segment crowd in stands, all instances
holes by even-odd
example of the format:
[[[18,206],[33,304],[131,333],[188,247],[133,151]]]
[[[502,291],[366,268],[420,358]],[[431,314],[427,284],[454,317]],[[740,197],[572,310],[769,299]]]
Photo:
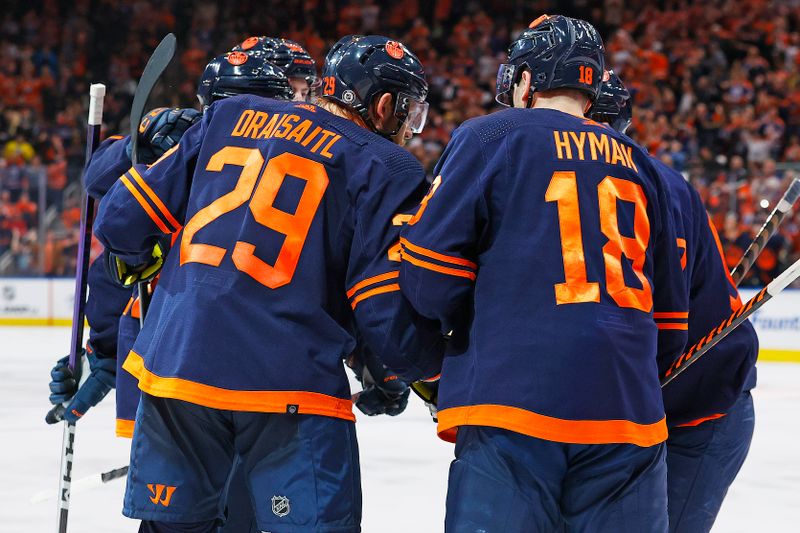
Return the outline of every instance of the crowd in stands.
[[[79,185],[84,156],[85,112],[90,82],[107,84],[104,135],[129,131],[128,112],[137,80],[152,49],[169,30],[177,33],[179,53],[149,102],[153,105],[196,106],[196,83],[207,61],[250,35],[278,35],[302,42],[321,65],[328,46],[347,33],[380,33],[400,39],[419,55],[429,74],[431,112],[426,130],[408,146],[431,172],[453,130],[466,119],[498,109],[493,97],[496,71],[512,38],[539,14],[556,12],[590,20],[600,31],[606,42],[608,62],[621,76],[634,96],[634,122],[628,134],[686,176],[702,194],[732,266],[800,167],[800,0],[644,0],[632,3],[621,0],[434,0],[280,0],[235,2],[176,0],[9,0],[0,16],[0,241],[0,275],[70,275],[74,272],[79,212]],[[800,254],[800,214],[788,218],[745,284],[762,285]]]

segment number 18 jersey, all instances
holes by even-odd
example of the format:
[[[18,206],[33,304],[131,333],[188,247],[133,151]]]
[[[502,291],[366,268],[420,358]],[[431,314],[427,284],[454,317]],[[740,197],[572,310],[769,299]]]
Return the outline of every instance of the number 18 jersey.
[[[207,110],[201,121],[186,132],[179,144],[151,166],[137,165],[124,174],[103,199],[95,230],[104,245],[130,264],[144,263],[159,236],[174,232],[177,237],[167,258],[144,325],[123,367],[138,377],[141,389],[151,395],[174,398],[218,409],[315,414],[353,419],[348,383],[341,360],[355,348],[356,326],[372,351],[410,379],[432,375],[440,363],[440,335],[434,324],[418,317],[398,292],[399,228],[424,192],[424,173],[419,163],[402,148],[314,105],[271,100],[245,95],[218,101]]]
[[[679,355],[686,338],[686,295],[666,195],[643,150],[604,125],[553,110],[511,109],[465,122],[455,133],[436,169],[436,179],[402,235],[401,288],[418,311],[454,331],[453,347],[444,360],[439,391],[439,433],[445,437],[460,425],[494,426],[553,441],[572,443],[627,443],[649,446],[665,440],[667,435],[657,369],[657,351],[669,358]]]

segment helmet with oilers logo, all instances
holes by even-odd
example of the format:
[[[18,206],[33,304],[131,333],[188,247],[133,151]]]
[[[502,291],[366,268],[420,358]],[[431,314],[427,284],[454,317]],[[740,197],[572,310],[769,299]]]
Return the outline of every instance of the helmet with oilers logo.
[[[618,75],[611,70],[604,72],[603,82],[601,86],[600,93],[591,110],[589,118],[598,122],[608,123],[615,131],[625,134],[632,121],[632,107],[631,96]]]
[[[602,40],[596,29],[586,21],[559,15],[543,15],[532,22],[508,48],[508,61],[500,66],[497,78],[496,100],[506,106],[513,105],[513,93],[515,84],[519,83],[523,71],[527,69],[531,72],[531,91],[528,106],[534,101],[533,92],[564,88],[576,89],[585,92],[593,103],[597,99],[604,71],[604,48]]]
[[[405,123],[413,133],[421,132],[427,119],[428,103],[424,101],[429,91],[423,67],[419,59],[402,43],[383,36],[372,35],[368,36],[350,35],[339,40],[327,54],[323,71],[321,98],[330,99],[356,111],[371,129],[384,136],[395,135]],[[395,115],[400,122],[396,132],[378,132],[368,113],[370,105],[375,97],[384,93],[391,93],[395,98]]]
[[[211,105],[216,100],[241,94],[250,94],[270,98],[292,100],[293,92],[288,79],[283,69],[263,58],[241,52],[229,52],[211,59],[201,77],[198,89],[198,98],[204,107]]]
[[[231,50],[244,52],[250,55],[261,55],[265,59],[284,69],[286,75],[290,78],[304,78],[312,88],[317,80],[316,63],[307,51],[299,43],[287,39],[263,36],[254,36],[247,39]]]

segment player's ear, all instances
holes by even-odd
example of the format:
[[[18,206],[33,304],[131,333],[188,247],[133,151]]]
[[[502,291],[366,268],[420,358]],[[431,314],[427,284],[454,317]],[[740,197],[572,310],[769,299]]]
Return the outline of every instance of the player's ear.
[[[391,93],[384,93],[375,100],[375,105],[374,110],[376,126],[380,129],[385,125],[387,120],[394,115],[393,97],[392,97]]]
[[[526,69],[521,74],[518,82],[514,86],[513,101],[514,107],[527,107],[527,102],[530,97],[531,78],[531,74],[530,70]]]

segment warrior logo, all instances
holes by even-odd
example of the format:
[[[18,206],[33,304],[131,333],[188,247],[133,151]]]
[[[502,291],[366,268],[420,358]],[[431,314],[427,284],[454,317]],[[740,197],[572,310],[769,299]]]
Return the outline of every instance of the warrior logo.
[[[272,506],[272,511],[275,515],[279,517],[283,517],[289,514],[291,510],[289,498],[284,496],[275,495],[271,498]]]

